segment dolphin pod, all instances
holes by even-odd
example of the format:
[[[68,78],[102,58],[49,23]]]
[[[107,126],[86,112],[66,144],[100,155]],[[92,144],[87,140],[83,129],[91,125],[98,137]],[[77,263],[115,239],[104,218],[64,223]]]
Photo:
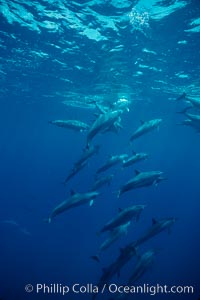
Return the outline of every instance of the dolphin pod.
[[[94,155],[98,155],[100,149],[100,145],[94,145],[93,141],[97,139],[100,134],[105,134],[108,132],[118,132],[123,130],[122,121],[122,117],[125,112],[130,112],[129,106],[130,102],[120,99],[106,106],[102,103],[94,102],[95,106],[98,111],[92,124],[89,125],[78,120],[58,120],[50,122],[54,125],[80,131],[87,131],[84,145],[86,145],[80,157],[74,164],[65,181],[67,183],[83,169]],[[153,219],[152,224],[138,239],[134,239],[124,247],[120,249],[120,254],[108,267],[104,268],[103,273],[99,280],[98,285],[99,291],[106,284],[110,282],[115,275],[119,276],[122,269],[135,255],[138,258],[132,274],[129,278],[128,284],[131,284],[138,280],[148,269],[152,262],[156,253],[156,250],[149,250],[140,255],[138,252],[142,244],[148,241],[165,230],[169,231],[177,219],[172,217],[158,220]],[[140,163],[144,164],[147,158],[149,158],[149,154],[144,152],[132,152],[131,155],[122,151],[122,154],[115,155],[111,154],[104,164],[95,169],[93,185],[86,192],[78,193],[71,191],[70,197],[60,203],[53,209],[48,218],[48,223],[61,214],[72,208],[87,204],[92,205],[94,200],[101,194],[97,191],[105,185],[110,185],[115,179],[114,175],[109,173],[112,167],[120,165],[123,170],[123,174],[136,163]],[[140,216],[146,205],[135,205],[131,205],[122,209],[99,229],[98,235],[108,234],[107,238],[101,242],[96,255],[91,257],[97,261],[100,261],[99,255],[127,232],[132,221],[140,221],[134,224],[137,226],[141,223]],[[128,197],[133,190],[153,186],[166,179],[161,171],[148,170],[142,171],[135,170],[135,176],[131,177],[127,182],[124,178],[124,182],[118,189],[116,200],[116,204],[119,197],[124,194]],[[143,121],[141,121],[141,125],[133,132],[130,138],[130,142],[134,141],[159,127],[163,120],[159,118]],[[196,127],[200,117],[198,114],[191,114],[185,111],[186,122],[194,124],[190,126]],[[190,103],[193,107],[197,107],[198,103],[190,99]],[[184,93],[178,100],[188,100]],[[102,172],[108,172],[105,176],[99,177]],[[97,298],[97,294],[93,294],[93,299]],[[112,171],[115,171],[113,167]],[[110,186],[114,186],[115,183]]]
[[[177,219],[172,217],[166,218],[159,220],[152,219],[152,225],[141,237],[125,246],[124,248],[120,249],[120,254],[116,260],[110,265],[106,268],[103,269],[103,273],[98,283],[98,286],[101,287],[110,282],[116,273],[120,276],[121,269],[134,257],[132,256],[139,256],[139,259],[139,261],[137,262],[133,273],[129,279],[129,283],[133,283],[142,276],[148,267],[151,263],[155,253],[154,249],[149,251],[145,254],[141,256],[138,253],[138,246],[157,235],[163,231],[167,230],[169,231]],[[94,300],[98,294],[95,294],[92,299]]]

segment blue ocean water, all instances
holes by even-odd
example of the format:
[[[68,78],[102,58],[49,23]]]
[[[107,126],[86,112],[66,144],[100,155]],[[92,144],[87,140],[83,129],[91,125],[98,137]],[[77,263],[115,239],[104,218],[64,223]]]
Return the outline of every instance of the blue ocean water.
[[[0,272],[0,300],[21,299],[92,299],[94,292],[74,293],[71,288],[75,284],[97,286],[103,270],[114,262],[123,248],[140,237],[152,225],[152,220],[173,217],[178,219],[171,229],[162,232],[138,247],[140,255],[153,248],[157,252],[153,264],[134,285],[193,286],[193,293],[160,294],[131,294],[128,299],[199,299],[200,293],[199,269],[200,265],[199,220],[199,172],[200,168],[199,151],[200,147],[199,130],[190,126],[178,126],[189,116],[177,113],[189,105],[184,99],[175,100],[185,92],[189,99],[200,101],[199,77],[200,53],[200,4],[198,0],[185,1],[181,0],[163,1],[152,0],[124,1],[111,0],[69,1],[24,1],[2,0],[0,4],[0,148],[1,166],[0,171],[1,193],[0,228],[1,239]],[[100,145],[100,152],[89,159],[86,167],[78,173],[64,187],[63,182],[85,149],[87,132],[77,132],[48,124],[53,120],[79,120],[92,125],[99,113],[95,102],[108,110],[115,102],[123,99],[128,102],[129,110],[125,110],[121,116],[121,128],[118,133],[108,132],[96,134],[91,145]],[[111,185],[103,187],[93,205],[86,204],[61,213],[49,225],[46,220],[56,206],[69,197],[71,190],[82,193],[90,190],[95,179],[96,170],[103,165],[110,155],[127,154],[131,157],[132,151],[149,153],[149,158],[125,169],[119,164],[105,173],[114,175]],[[126,234],[101,254],[99,264],[90,257],[96,254],[106,235],[96,236],[98,231],[122,209],[135,204],[146,205],[138,222],[132,221]],[[135,169],[142,171],[162,171],[167,180],[155,185],[130,191],[117,198],[117,192],[122,185],[135,175]],[[136,139],[131,146],[128,140],[142,121],[163,118],[160,128]],[[110,281],[118,286],[126,285],[138,260],[138,253],[121,269],[120,276],[115,275]],[[35,291],[37,284],[52,286],[70,286],[70,292],[63,296],[60,292]],[[106,292],[96,297],[100,299],[124,299],[113,293]],[[188,113],[199,115],[199,108],[194,106]],[[27,284],[33,285],[33,292],[24,291]]]

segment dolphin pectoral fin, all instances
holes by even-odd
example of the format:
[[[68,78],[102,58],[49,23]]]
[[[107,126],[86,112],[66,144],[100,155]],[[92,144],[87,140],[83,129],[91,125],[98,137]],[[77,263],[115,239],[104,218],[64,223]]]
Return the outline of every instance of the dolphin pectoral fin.
[[[89,204],[89,206],[92,206],[94,202],[94,200],[91,200]]]
[[[50,218],[46,218],[45,217],[44,222],[50,224],[52,221],[52,217],[48,217]]]
[[[159,181],[155,180],[152,185],[153,185],[157,187],[158,186],[158,182]]]

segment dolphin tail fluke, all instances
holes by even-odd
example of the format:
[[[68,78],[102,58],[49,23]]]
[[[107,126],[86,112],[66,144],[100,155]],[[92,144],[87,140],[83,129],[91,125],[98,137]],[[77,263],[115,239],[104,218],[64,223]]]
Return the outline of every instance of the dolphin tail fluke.
[[[99,255],[93,255],[95,256],[91,256],[91,260],[92,259],[98,262],[99,263],[100,262],[100,258]]]

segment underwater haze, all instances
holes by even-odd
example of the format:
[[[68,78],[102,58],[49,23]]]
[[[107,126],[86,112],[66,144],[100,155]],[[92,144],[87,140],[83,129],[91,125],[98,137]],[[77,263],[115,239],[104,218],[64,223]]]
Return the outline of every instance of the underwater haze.
[[[112,300],[135,299],[200,300],[200,217],[200,155],[200,0],[194,0],[34,0],[0,0],[0,171],[1,193],[0,226],[1,245],[0,250],[0,300],[66,299],[70,300],[99,299]],[[141,213],[126,220],[122,218],[127,208],[135,205],[143,205]],[[151,291],[134,292],[114,291],[119,287],[152,286]],[[104,231],[104,226],[115,217],[119,222]],[[168,292],[152,291],[157,286],[167,286]],[[145,158],[138,159],[138,153],[145,153]],[[156,176],[152,171],[160,171]]]

